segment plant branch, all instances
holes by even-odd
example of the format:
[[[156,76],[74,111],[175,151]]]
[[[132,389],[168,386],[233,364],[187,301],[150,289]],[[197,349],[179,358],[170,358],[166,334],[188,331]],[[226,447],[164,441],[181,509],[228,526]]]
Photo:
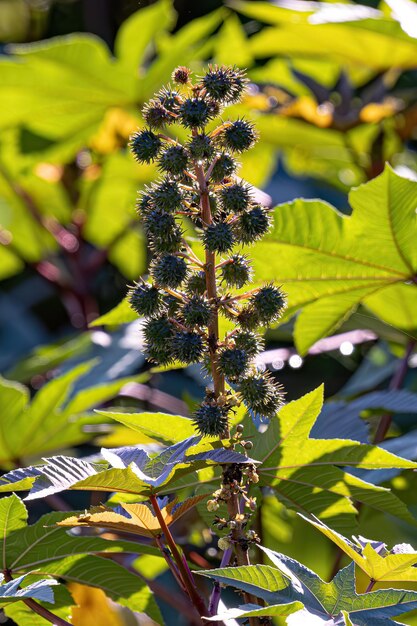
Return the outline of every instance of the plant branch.
[[[416,340],[409,340],[405,352],[404,356],[401,360],[398,367],[391,380],[389,386],[389,390],[399,390],[402,386],[408,370],[408,362],[416,344]],[[383,441],[390,427],[392,420],[392,414],[386,414],[382,416],[376,431],[374,439],[374,444],[377,444]]]
[[[221,595],[221,587],[220,583],[216,581],[213,586],[213,590],[212,591],[209,602],[209,614],[212,616],[216,615],[218,611],[218,607]],[[223,552],[223,554],[220,565],[220,568],[226,567],[229,565],[231,557],[233,553],[233,548],[229,548]]]
[[[162,514],[156,496],[152,494],[150,497],[150,501],[165,537],[167,544],[171,551],[172,555],[180,574],[184,588],[185,588],[190,599],[201,616],[207,616],[208,613],[203,600],[197,592],[196,585],[189,568],[184,566],[184,563],[178,548],[174,540]]]

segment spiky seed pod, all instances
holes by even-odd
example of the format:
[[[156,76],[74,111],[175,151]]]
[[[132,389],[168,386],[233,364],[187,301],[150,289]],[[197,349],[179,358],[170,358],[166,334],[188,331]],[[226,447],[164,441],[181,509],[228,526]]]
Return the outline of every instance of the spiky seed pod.
[[[286,298],[283,292],[272,284],[263,287],[255,294],[250,299],[250,304],[256,312],[258,318],[261,323],[270,323],[279,319],[286,305]]]
[[[205,247],[211,252],[226,253],[230,251],[234,243],[234,238],[231,226],[226,222],[217,222],[209,225],[203,234],[203,242]]]
[[[258,334],[254,332],[241,330],[241,331],[236,332],[233,336],[234,343],[236,348],[243,350],[252,358],[262,351],[264,345],[262,337]]]
[[[177,176],[182,175],[187,166],[188,156],[186,151],[182,145],[172,145],[162,152],[158,160],[158,164],[161,170],[162,170],[173,176]]]
[[[169,87],[164,87],[158,92],[157,96],[157,100],[164,108],[169,114],[169,120],[171,123],[176,121],[182,99],[179,93],[175,90],[173,90]]]
[[[204,295],[206,291],[206,279],[204,271],[200,271],[191,275],[188,280],[186,284],[185,289],[186,293],[191,296],[194,295]]]
[[[210,98],[207,102],[209,113],[209,117],[212,118],[219,116],[220,113],[222,108],[220,104],[220,103],[215,100],[211,99]]]
[[[236,160],[232,156],[225,152],[218,155],[210,177],[213,182],[221,182],[225,178],[231,176],[237,170],[238,164]]]
[[[247,370],[250,360],[249,355],[243,350],[235,348],[226,348],[221,351],[218,362],[219,367],[221,371],[229,381],[236,382],[240,380],[243,375]]]
[[[209,70],[203,78],[202,83],[210,97],[216,100],[227,103],[236,102],[240,97],[245,87],[246,81],[242,72],[236,68],[228,67],[210,67]]]
[[[237,225],[237,236],[240,241],[245,244],[251,244],[265,235],[268,231],[271,225],[271,221],[267,211],[265,208],[259,205],[255,205],[254,207],[240,215]]]
[[[199,98],[187,98],[181,105],[179,111],[182,124],[187,128],[203,128],[209,120],[211,116],[210,108],[206,100]]]
[[[168,294],[162,297],[163,304],[166,310],[166,314],[170,317],[175,317],[179,311],[180,305],[180,303],[179,299],[171,295]]]
[[[168,236],[175,227],[176,221],[173,215],[157,209],[153,209],[145,216],[143,221],[145,233],[149,236],[159,236],[161,237]]]
[[[208,159],[212,158],[215,153],[215,148],[211,140],[208,136],[204,134],[198,134],[193,137],[187,145],[187,149],[189,153],[191,158],[195,160]]]
[[[152,197],[148,190],[145,192],[141,192],[138,198],[136,205],[136,209],[139,216],[143,218],[149,214],[154,208]]]
[[[200,405],[200,407],[195,411],[193,423],[198,432],[203,436],[220,436],[228,429],[228,422],[227,411],[222,407],[220,407],[216,404],[210,404],[205,402]]]
[[[252,306],[245,306],[240,310],[239,314],[235,320],[241,327],[242,329],[249,330],[253,330],[260,326],[260,321],[256,311]]]
[[[158,317],[146,320],[143,326],[143,332],[147,349],[153,348],[163,350],[172,340],[174,329],[172,322],[168,319],[166,315],[160,315]]]
[[[173,71],[172,75],[172,79],[175,83],[183,85],[187,84],[190,78],[191,73],[190,69],[184,66],[179,66]]]
[[[146,283],[136,283],[132,289],[131,288],[128,294],[128,299],[131,306],[140,316],[151,317],[161,312],[162,302],[159,290],[155,287]]]
[[[188,269],[185,260],[172,254],[164,254],[153,263],[151,269],[151,273],[156,283],[163,288],[169,287],[174,289],[180,286],[187,276]]]
[[[140,163],[151,163],[157,156],[162,146],[162,142],[160,138],[150,130],[146,129],[142,131],[134,133],[130,139],[129,144],[130,149],[133,154],[135,159]]]
[[[238,153],[248,150],[257,140],[257,135],[252,124],[245,120],[241,119],[233,122],[226,126],[221,135],[221,142],[225,147],[225,148]]]
[[[180,331],[175,334],[172,341],[172,353],[175,359],[187,364],[194,363],[200,361],[204,350],[204,345],[201,336],[197,333],[185,331]]]
[[[183,196],[177,181],[166,178],[156,185],[152,187],[149,192],[155,207],[167,212],[174,212],[178,210],[182,207]]]
[[[274,383],[269,374],[252,374],[247,376],[240,382],[239,391],[246,405],[255,413],[261,416],[269,418],[274,416],[279,409],[283,405],[284,399],[284,395],[280,386]]]
[[[238,182],[222,187],[219,192],[220,199],[223,207],[227,212],[241,213],[246,210],[249,206],[252,198],[250,188],[249,186],[241,182]]]
[[[250,265],[246,256],[237,254],[235,254],[222,266],[221,271],[222,278],[228,286],[233,287],[240,288],[250,281],[252,273]]]
[[[170,345],[170,341],[167,341],[164,347],[160,348],[155,346],[148,346],[146,350],[146,356],[147,360],[157,365],[164,366],[171,364],[173,362],[174,358],[172,354]]]
[[[212,316],[212,310],[208,301],[203,297],[199,295],[193,295],[184,305],[182,309],[182,314],[184,321],[187,326],[207,326],[209,323]]]
[[[153,251],[158,254],[179,252],[181,248],[183,240],[183,229],[176,223],[175,226],[167,233],[163,235],[159,234],[149,236],[149,244]]]
[[[145,120],[149,127],[157,129],[161,128],[172,121],[171,116],[169,112],[159,101],[155,100],[151,100],[148,104],[146,104],[142,111],[143,116]]]

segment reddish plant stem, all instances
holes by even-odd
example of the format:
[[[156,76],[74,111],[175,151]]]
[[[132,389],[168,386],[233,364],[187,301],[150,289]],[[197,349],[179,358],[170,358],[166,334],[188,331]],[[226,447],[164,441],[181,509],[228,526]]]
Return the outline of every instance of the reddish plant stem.
[[[166,548],[163,543],[160,536],[157,536],[155,539],[156,543],[164,558],[170,570],[178,584],[185,593],[186,591],[178,569],[176,565],[172,560],[167,549]]]
[[[415,340],[410,340],[407,345],[404,356],[400,362],[399,366],[392,378],[389,385],[389,390],[398,390],[401,388],[408,370],[408,361],[414,349],[416,342]],[[383,441],[390,427],[392,420],[392,414],[386,414],[382,416],[376,431],[374,439],[374,443],[377,444]]]
[[[365,591],[365,593],[369,593],[373,588],[376,582],[374,579],[370,579],[370,581]]]
[[[219,333],[218,312],[219,304],[216,281],[216,254],[206,249],[205,256],[205,272],[207,296],[213,307],[213,315],[208,327],[208,340],[215,399],[225,393],[225,379],[218,366],[218,353]],[[201,219],[207,227],[213,222],[210,206],[208,183],[202,165],[196,162],[194,167],[200,193]],[[243,550],[241,541],[244,537],[240,522],[231,533],[235,548],[236,559],[239,566],[250,565],[248,550]],[[240,510],[238,494],[234,494],[227,502],[229,518],[233,521]],[[244,593],[245,603],[256,603],[256,599],[250,594]],[[260,621],[256,618],[249,618],[249,626],[257,626]],[[230,431],[228,427],[221,436],[226,439],[230,437]]]
[[[170,549],[182,580],[183,586],[186,590],[189,597],[201,617],[209,615],[203,600],[197,591],[195,582],[189,569],[185,567],[181,555],[161,512],[156,496],[152,494],[150,497],[150,501],[165,537],[167,544]]]

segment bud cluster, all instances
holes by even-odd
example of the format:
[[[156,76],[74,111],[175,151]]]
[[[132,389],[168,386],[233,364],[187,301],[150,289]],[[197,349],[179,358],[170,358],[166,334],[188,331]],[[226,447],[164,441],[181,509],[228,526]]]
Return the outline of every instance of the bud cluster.
[[[157,163],[162,177],[140,195],[137,208],[154,257],[150,267],[151,283],[140,281],[129,292],[130,304],[137,313],[145,318],[143,330],[149,360],[164,365],[177,361],[184,364],[206,362],[211,370],[214,386],[194,415],[195,427],[204,436],[228,436],[229,415],[233,405],[225,389],[225,381],[234,387],[234,394],[254,413],[268,417],[273,416],[282,403],[282,390],[269,375],[257,372],[253,360],[262,348],[262,341],[257,329],[277,321],[285,307],[285,296],[279,288],[270,284],[241,293],[252,279],[251,261],[241,248],[256,242],[268,232],[271,222],[268,208],[257,203],[251,186],[235,176],[239,166],[236,156],[252,147],[257,138],[253,123],[244,119],[230,121],[218,120],[225,106],[239,101],[245,89],[246,79],[243,72],[233,67],[210,66],[204,75],[192,82],[191,71],[185,67],[176,68],[172,76],[174,85],[162,88],[142,110],[146,126],[133,135],[130,142],[131,151],[139,163]],[[183,235],[186,222],[194,227],[204,249],[204,259],[198,258]],[[218,323],[219,314],[235,321],[236,328],[224,338],[219,337]],[[189,134],[183,144],[169,135],[172,124],[181,125]]]

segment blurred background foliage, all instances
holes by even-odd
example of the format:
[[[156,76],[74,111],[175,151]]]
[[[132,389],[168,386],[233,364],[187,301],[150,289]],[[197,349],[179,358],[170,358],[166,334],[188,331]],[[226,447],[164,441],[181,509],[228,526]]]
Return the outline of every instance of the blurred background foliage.
[[[34,460],[49,451],[74,448],[89,452],[94,444],[119,445],[135,442],[123,427],[112,428],[91,411],[106,404],[187,415],[194,400],[201,395],[205,382],[200,370],[193,366],[184,371],[150,372],[142,354],[138,322],[88,329],[91,322],[117,305],[126,294],[126,284],[146,273],[149,255],[135,208],[136,193],[157,176],[156,167],[137,165],[126,148],[130,134],[143,124],[140,109],[178,65],[189,65],[196,73],[209,62],[246,66],[251,83],[244,101],[229,113],[253,119],[260,133],[260,143],[243,158],[241,176],[268,195],[271,205],[301,197],[322,197],[349,214],[348,190],[379,175],[387,161],[402,175],[417,181],[417,5],[410,0],[390,0],[380,3],[282,1],[160,0],[153,2],[118,0],[0,0],[0,91],[0,370],[6,378],[0,386],[0,419],[13,426],[31,418],[38,427],[37,439],[16,437],[16,431],[0,441],[0,467],[4,469]],[[417,457],[416,404],[413,396],[398,409],[398,401],[367,402],[367,392],[386,390],[407,345],[410,355],[417,336],[417,315],[413,310],[408,325],[385,320],[361,306],[334,336],[315,344],[302,359],[294,346],[291,320],[268,334],[263,364],[278,374],[292,399],[325,381],[327,396],[338,402],[347,436],[367,439],[381,413],[396,411],[390,434],[402,434],[408,446],[400,449],[411,458]],[[334,548],[269,496],[261,509],[266,544],[284,550],[328,577],[334,560]],[[416,531],[385,516],[363,512],[360,532],[391,542],[417,541]],[[390,475],[391,487],[417,512],[416,478]],[[401,384],[407,391],[417,391],[417,359],[413,356]],[[202,537],[193,536],[203,559],[213,559]],[[321,416],[329,434],[333,403]],[[158,562],[145,565],[159,573]],[[350,399],[364,398],[359,408]],[[115,624],[124,618],[115,614]]]

